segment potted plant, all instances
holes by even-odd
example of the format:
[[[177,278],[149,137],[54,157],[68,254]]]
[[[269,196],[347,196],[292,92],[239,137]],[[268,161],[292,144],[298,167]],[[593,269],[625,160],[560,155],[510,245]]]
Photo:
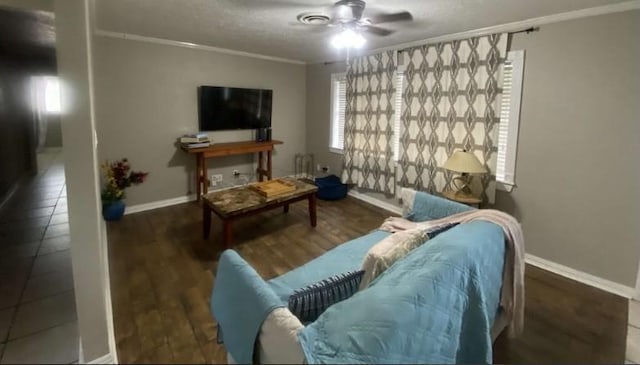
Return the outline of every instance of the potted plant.
[[[144,182],[149,172],[132,171],[128,159],[124,158],[113,162],[107,161],[101,166],[105,179],[105,185],[102,191],[101,196],[103,208],[102,212],[105,220],[110,221],[120,220],[124,213],[125,207],[124,201],[125,197],[125,189],[133,185],[137,185]]]

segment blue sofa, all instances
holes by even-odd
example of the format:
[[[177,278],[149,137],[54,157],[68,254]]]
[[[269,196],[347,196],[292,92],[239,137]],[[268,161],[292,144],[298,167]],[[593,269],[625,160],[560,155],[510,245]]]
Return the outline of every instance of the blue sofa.
[[[227,250],[221,256],[211,301],[212,312],[222,330],[225,345],[231,362],[368,363],[488,363],[492,361],[491,343],[506,324],[499,307],[505,249],[503,230],[493,223],[478,221],[456,226],[438,235],[400,259],[371,283],[369,287],[346,300],[333,305],[314,322],[303,326],[286,308],[288,298],[295,290],[337,274],[359,269],[369,249],[391,233],[378,230],[343,244],[300,267],[266,282],[235,251]],[[413,201],[405,201],[404,217],[416,221],[436,219],[473,208],[424,193],[406,194],[402,196],[411,196]]]

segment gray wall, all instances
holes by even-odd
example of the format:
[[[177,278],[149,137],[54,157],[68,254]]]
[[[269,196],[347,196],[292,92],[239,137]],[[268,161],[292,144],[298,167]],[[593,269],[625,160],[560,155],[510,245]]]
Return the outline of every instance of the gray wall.
[[[273,89],[272,138],[284,141],[284,145],[276,146],[273,163],[275,177],[294,172],[294,154],[305,152],[305,66],[257,59],[186,48],[97,36],[94,51],[96,102],[100,156],[101,160],[128,157],[134,169],[150,171],[149,179],[142,185],[127,189],[127,204],[132,205],[185,196],[195,190],[194,177],[195,159],[176,148],[175,141],[181,134],[198,130],[197,104],[197,86],[210,85]],[[231,179],[233,168],[243,173],[253,172],[253,155],[241,155],[209,160],[209,174],[223,173],[225,181]],[[253,138],[251,131],[223,131],[209,133],[215,142],[249,140]]]
[[[24,60],[7,57],[5,52],[0,51],[0,206],[4,200],[4,198],[21,179],[31,173],[35,173],[36,167],[34,157],[35,147],[33,137],[34,125],[30,102],[29,78],[33,73],[30,67],[25,64]]]
[[[511,49],[526,49],[523,98],[516,175],[517,187],[510,193],[497,191],[496,207],[514,215],[522,222],[526,240],[526,251],[533,255],[631,287],[635,285],[640,255],[640,174],[636,160],[640,153],[640,79],[638,67],[640,63],[640,11],[635,11],[587,18],[542,26],[540,33],[513,35]],[[328,152],[330,111],[330,76],[332,72],[344,72],[344,66],[315,64],[307,67],[307,136],[308,152],[315,154],[318,162],[326,161],[339,176],[340,156]]]
[[[640,10],[588,18],[543,26],[539,33],[514,35],[510,49],[526,49],[525,69],[516,172],[517,187],[511,193],[497,192],[496,208],[510,212],[522,220],[528,253],[634,288],[640,255],[640,175],[637,159],[640,154],[640,41]]]
[[[331,152],[328,148],[330,139],[331,103],[331,75],[334,73],[342,73],[346,71],[346,64],[342,62],[327,64],[312,64],[307,66],[306,73],[307,83],[306,100],[306,119],[307,123],[306,132],[306,138],[307,152],[314,154],[315,163],[324,166],[329,166],[330,172],[340,176],[342,161],[342,155]]]
[[[14,8],[18,8],[26,10],[42,10],[52,12],[54,11],[54,7],[53,0],[0,0],[0,5]]]
[[[63,137],[67,142],[63,150],[67,189],[68,210],[70,226],[71,251],[79,333],[81,340],[83,358],[78,359],[80,363],[92,361],[109,353],[114,349],[110,345],[111,313],[109,299],[109,278],[106,263],[107,257],[104,221],[101,216],[96,142],[93,109],[90,65],[89,61],[90,47],[88,15],[88,0],[77,1],[55,0],[55,9],[57,24],[57,51],[59,76],[64,86],[61,90],[61,100],[63,112],[61,116]]]
[[[61,121],[59,115],[49,115],[47,118],[47,127],[45,141],[45,147],[62,147],[62,134]]]

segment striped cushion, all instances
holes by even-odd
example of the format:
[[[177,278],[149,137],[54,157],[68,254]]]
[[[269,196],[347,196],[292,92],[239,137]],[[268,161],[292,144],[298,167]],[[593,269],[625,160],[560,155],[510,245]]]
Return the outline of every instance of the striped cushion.
[[[449,223],[434,227],[433,227],[427,231],[427,236],[431,239],[435,237],[441,233],[450,229],[458,225],[459,223],[455,222],[457,223]]]
[[[289,298],[288,303],[289,310],[304,324],[315,321],[327,308],[333,304],[341,301],[347,299],[357,292],[364,273],[363,269],[358,271],[353,271],[337,275],[295,291]]]

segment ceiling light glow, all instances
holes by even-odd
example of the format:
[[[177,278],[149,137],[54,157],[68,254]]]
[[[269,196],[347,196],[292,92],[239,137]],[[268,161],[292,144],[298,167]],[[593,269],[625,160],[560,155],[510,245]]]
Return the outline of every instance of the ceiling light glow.
[[[365,38],[360,34],[351,29],[346,29],[334,37],[331,42],[332,46],[339,49],[346,48],[354,48],[358,49],[363,47],[366,42]]]

